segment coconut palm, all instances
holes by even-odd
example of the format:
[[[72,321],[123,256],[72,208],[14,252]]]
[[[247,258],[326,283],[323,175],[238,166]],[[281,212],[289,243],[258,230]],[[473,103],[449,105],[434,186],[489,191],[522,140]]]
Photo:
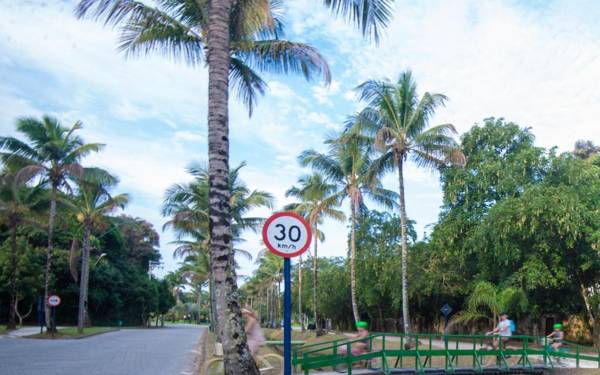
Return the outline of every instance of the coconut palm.
[[[198,251],[186,256],[179,269],[182,281],[186,283],[196,291],[197,295],[196,303],[198,311],[198,317],[200,317],[202,299],[202,289],[209,280],[210,278],[210,260],[207,251]]]
[[[69,179],[81,177],[83,173],[83,168],[80,163],[84,157],[91,153],[100,151],[105,145],[94,143],[85,144],[81,137],[74,134],[82,128],[82,122],[77,122],[70,128],[65,127],[55,118],[48,116],[43,116],[41,120],[30,117],[17,120],[17,131],[23,134],[28,140],[30,144],[13,137],[0,137],[0,159],[7,165],[18,169],[17,178],[21,181],[27,181],[36,177],[40,177],[44,183],[50,186],[50,206],[48,224],[48,240],[44,290],[44,300],[47,300],[49,290],[51,282],[51,264],[54,245],[54,225],[56,214],[56,205],[59,192],[64,189],[71,191]],[[46,309],[45,315],[47,328],[54,331],[50,318],[50,309]]]
[[[359,210],[366,209],[365,198],[366,197],[389,208],[393,207],[397,198],[395,193],[382,187],[378,177],[370,172],[373,166],[373,162],[369,150],[370,146],[359,137],[340,136],[339,138],[334,137],[326,141],[330,147],[328,153],[321,153],[314,150],[303,151],[299,157],[300,165],[312,167],[314,171],[322,174],[326,181],[335,185],[337,198],[340,202],[347,199],[350,204],[350,225],[351,229],[350,238],[351,282],[351,294],[353,314],[356,322],[360,320],[356,298],[356,275],[355,270],[356,248],[356,240],[355,235]]]
[[[213,266],[222,298],[219,302],[219,311],[222,316],[229,315],[235,318],[226,320],[232,324],[224,327],[223,335],[228,340],[224,342],[225,357],[224,361],[227,374],[259,374],[248,351],[243,332],[233,264],[233,250],[231,244],[229,195],[228,188],[229,142],[228,107],[229,77],[235,80],[235,76],[231,75],[231,67],[236,61],[231,55],[239,34],[236,21],[244,19],[236,16],[236,10],[244,9],[243,5],[250,3],[261,5],[260,1],[205,0],[194,3],[210,5],[210,14],[204,13],[207,46],[208,78],[208,113],[209,171],[211,178],[210,198],[211,204],[210,215],[211,227],[210,253],[214,259]],[[334,14],[346,16],[351,20],[366,34],[378,39],[380,28],[389,21],[391,0],[323,0],[324,5],[330,8]],[[131,16],[132,20],[144,20],[147,8],[142,7],[139,2],[128,0],[82,0],[77,11],[79,16],[84,16],[93,4],[98,5],[96,15],[106,15],[108,21],[118,22]],[[189,29],[179,31],[174,39],[164,38],[165,33],[158,33],[164,37],[150,49],[154,48],[172,52],[174,50],[165,47],[169,42],[192,39],[197,30]],[[175,49],[175,55],[190,55],[186,52],[191,48],[197,50],[197,46],[193,43],[177,43],[183,46],[180,50]],[[159,2],[168,5],[173,9],[182,10],[183,1],[164,0]],[[171,20],[160,19],[160,29],[164,30]],[[279,54],[277,61],[285,60],[285,54]],[[249,19],[258,20],[266,18],[254,16]],[[179,12],[189,18],[194,14]],[[260,52],[255,60],[265,62],[260,57]],[[241,24],[256,24],[256,22],[243,22]],[[253,28],[240,27],[239,31]],[[267,9],[261,6],[252,9]],[[295,66],[288,65],[286,71]],[[264,27],[256,30],[262,32]],[[268,66],[272,61],[267,60]],[[249,77],[248,71],[244,76]]]
[[[81,270],[78,315],[78,332],[83,333],[87,311],[89,275],[90,241],[93,229],[107,221],[105,217],[119,208],[124,208],[129,199],[127,194],[121,194],[113,196],[110,194],[110,190],[117,182],[116,178],[103,174],[107,177],[101,179],[95,178],[93,171],[88,171],[78,182],[77,195],[70,199],[64,199],[63,203],[73,214],[83,230],[82,245]]]
[[[208,251],[209,237],[209,175],[206,167],[199,165],[193,165],[187,170],[195,179],[187,184],[176,184],[170,187],[166,193],[162,211],[163,215],[170,218],[162,229],[173,228],[179,237],[177,241],[178,246],[175,251],[175,256],[185,256]],[[249,217],[248,213],[253,209],[263,207],[272,208],[274,199],[270,193],[259,190],[252,190],[240,179],[240,171],[247,164],[241,163],[238,167],[231,169],[229,173],[229,190],[231,194],[230,202],[233,221],[231,228],[233,232],[233,241],[238,244],[241,240],[241,236],[244,230],[258,231],[264,219],[259,217]],[[214,327],[218,321],[215,310],[216,301],[214,280],[212,274],[209,283],[209,287],[211,302],[211,319]],[[241,249],[235,248],[235,254],[250,256],[247,252]],[[187,236],[191,241],[184,240]]]
[[[19,183],[15,177],[15,173],[3,172],[0,175],[0,221],[8,226],[10,233],[10,265],[9,290],[10,298],[9,317],[7,329],[16,329],[16,320],[18,297],[18,289],[17,285],[18,273],[17,261],[18,255],[17,235],[19,227],[26,225],[40,226],[40,224],[36,219],[46,202],[46,192],[41,186],[29,187]]]
[[[319,173],[315,173],[307,176],[302,176],[298,181],[299,186],[290,188],[286,193],[286,197],[294,197],[300,201],[289,205],[285,209],[295,211],[306,218],[309,223],[314,238],[313,267],[313,318],[318,331],[317,300],[318,252],[318,242],[324,240],[324,234],[318,228],[326,218],[331,218],[338,221],[344,221],[345,217],[344,213],[336,208],[340,206],[340,196],[337,192],[336,184],[328,183]],[[299,268],[299,289],[301,281],[301,265]],[[299,295],[301,294],[301,290],[299,290]]]
[[[407,269],[408,246],[407,241],[407,227],[408,223],[405,202],[404,179],[404,167],[410,158],[418,167],[429,168],[437,168],[450,164],[460,164],[464,162],[464,156],[452,136],[457,133],[452,124],[444,124],[427,128],[430,120],[437,108],[444,105],[447,99],[445,95],[426,92],[420,99],[417,94],[417,87],[410,70],[401,74],[397,82],[369,80],[356,87],[361,99],[368,104],[355,118],[350,131],[373,136],[375,147],[382,155],[373,163],[374,174],[382,175],[393,170],[397,170],[399,179],[399,202],[401,217],[401,246],[402,300],[404,331],[410,333]]]

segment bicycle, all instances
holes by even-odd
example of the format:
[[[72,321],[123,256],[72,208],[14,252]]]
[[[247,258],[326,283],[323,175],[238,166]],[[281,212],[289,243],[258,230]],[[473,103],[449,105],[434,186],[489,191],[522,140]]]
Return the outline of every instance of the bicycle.
[[[259,369],[261,375],[283,375],[284,360],[282,356],[272,353],[263,355],[258,355],[256,358],[257,366]],[[214,358],[208,361],[204,368],[204,375],[224,375],[224,364],[222,356],[217,358]]]

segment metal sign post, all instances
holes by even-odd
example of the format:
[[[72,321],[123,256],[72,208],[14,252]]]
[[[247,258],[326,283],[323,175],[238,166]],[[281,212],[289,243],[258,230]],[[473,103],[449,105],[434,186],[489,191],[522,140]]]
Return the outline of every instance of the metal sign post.
[[[56,310],[55,308],[61,304],[61,298],[57,295],[49,295],[47,300],[47,304],[51,309],[50,328],[52,335],[53,337],[56,330]]]
[[[445,344],[447,350],[448,342],[448,324],[449,316],[452,311],[452,308],[446,303],[440,310],[445,319],[444,330]]]
[[[291,313],[292,309],[291,302],[291,257],[299,256],[307,250],[311,243],[312,235],[309,225],[304,218],[293,212],[283,212],[275,214],[268,218],[263,227],[262,234],[263,240],[268,249],[273,253],[284,258],[284,375],[292,375],[291,359],[292,355],[291,350]]]

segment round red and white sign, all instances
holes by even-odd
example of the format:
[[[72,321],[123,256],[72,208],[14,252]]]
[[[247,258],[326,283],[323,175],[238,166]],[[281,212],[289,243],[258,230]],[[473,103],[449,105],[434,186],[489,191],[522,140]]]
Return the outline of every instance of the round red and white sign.
[[[288,258],[295,257],[305,252],[310,246],[312,235],[309,225],[306,220],[296,213],[290,212],[281,212],[273,215],[267,219],[263,227],[262,234],[263,240],[268,249],[276,255]]]
[[[57,295],[50,295],[49,297],[48,295],[47,303],[49,306],[54,307],[59,306],[61,302],[61,298]]]

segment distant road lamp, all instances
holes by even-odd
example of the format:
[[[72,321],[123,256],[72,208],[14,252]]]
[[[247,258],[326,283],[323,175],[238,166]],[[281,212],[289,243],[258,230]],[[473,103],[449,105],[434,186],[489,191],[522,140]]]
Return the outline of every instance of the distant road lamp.
[[[107,255],[106,253],[102,253],[98,258],[94,264],[93,266],[95,267],[100,261],[101,259]]]

